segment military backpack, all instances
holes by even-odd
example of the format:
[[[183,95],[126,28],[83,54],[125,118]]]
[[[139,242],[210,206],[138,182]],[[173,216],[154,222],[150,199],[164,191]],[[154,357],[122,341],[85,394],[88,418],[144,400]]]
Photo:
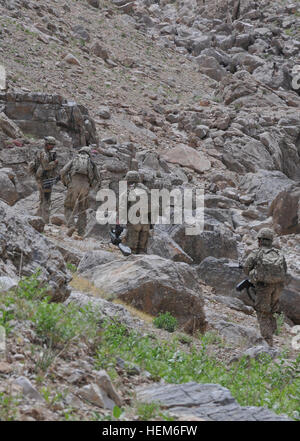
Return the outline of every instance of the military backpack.
[[[91,161],[88,155],[84,153],[85,154],[79,154],[74,158],[71,173],[72,176],[76,174],[80,174],[88,176],[89,174],[89,170],[91,165]]]
[[[38,151],[35,155],[34,159],[30,162],[29,161],[28,168],[28,172],[33,176],[35,176],[40,165],[40,156]]]
[[[249,273],[253,282],[258,282],[270,284],[284,283],[286,279],[286,266],[284,257],[280,250],[274,248],[266,249],[259,250],[257,257],[255,268]]]

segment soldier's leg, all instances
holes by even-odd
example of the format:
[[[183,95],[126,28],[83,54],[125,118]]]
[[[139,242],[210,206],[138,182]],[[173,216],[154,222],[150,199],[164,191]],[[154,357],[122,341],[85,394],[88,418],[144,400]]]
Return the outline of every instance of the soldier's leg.
[[[44,196],[42,187],[39,185],[38,184],[39,196],[39,206],[37,210],[36,215],[42,217],[42,215],[43,209],[42,211],[43,200]]]
[[[66,224],[67,226],[71,228],[74,227],[74,210],[75,207],[74,202],[73,192],[71,187],[69,187],[67,191],[66,200],[65,198],[64,207],[64,213]]]
[[[272,323],[273,335],[277,330],[277,323],[276,316],[279,311],[279,301],[283,287],[283,284],[274,284],[272,288],[273,288],[271,296],[271,307],[272,319]]]
[[[86,211],[88,209],[89,203],[88,199],[89,197],[89,185],[88,181],[86,182],[83,181],[81,184],[81,189],[79,190],[78,201],[78,217],[76,226],[78,233],[80,236],[84,236],[87,222],[87,218]]]
[[[44,220],[45,223],[48,224],[50,220],[50,215],[51,197],[51,191],[46,191],[45,193],[44,191],[44,195],[42,207],[42,216]]]
[[[77,231],[80,236],[84,236],[87,222],[86,208],[86,204],[85,204],[81,201],[79,201],[78,206],[78,217],[77,221],[76,226]]]
[[[145,224],[147,225],[141,225],[141,230],[139,235],[138,252],[141,253],[146,253],[147,249],[148,239],[149,237],[150,225]]]
[[[260,329],[261,335],[266,341],[270,346],[273,346],[273,329],[274,325],[273,320],[271,309],[271,302],[272,288],[270,285],[256,284],[256,299],[255,308]]]
[[[133,225],[129,224],[127,227],[127,232],[125,240],[126,245],[130,248],[133,254],[137,254],[138,250],[138,243],[139,239],[140,225]]]

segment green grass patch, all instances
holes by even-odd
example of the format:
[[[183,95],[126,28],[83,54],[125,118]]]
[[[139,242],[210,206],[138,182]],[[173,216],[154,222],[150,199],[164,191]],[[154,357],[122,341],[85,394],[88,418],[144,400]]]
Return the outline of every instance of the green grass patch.
[[[273,362],[269,356],[263,356],[258,360],[249,360],[245,358],[228,366],[208,353],[208,342],[212,341],[211,335],[202,337],[200,348],[192,344],[187,350],[183,351],[176,340],[170,341],[162,341],[149,336],[142,336],[135,331],[128,330],[123,324],[107,322],[103,328],[103,332],[101,336],[101,344],[98,349],[96,359],[97,368],[113,369],[116,364],[116,358],[120,357],[127,361],[133,362],[149,372],[158,381],[162,379],[169,383],[183,383],[194,381],[201,383],[217,383],[229,389],[241,406],[265,406],[280,414],[284,413],[295,419],[300,421],[300,380],[299,376],[300,366],[300,354],[294,362],[285,360],[283,356],[279,362]]]
[[[154,326],[160,329],[163,329],[169,332],[174,332],[177,327],[177,319],[170,314],[170,312],[165,312],[167,313],[160,313],[153,321]]]

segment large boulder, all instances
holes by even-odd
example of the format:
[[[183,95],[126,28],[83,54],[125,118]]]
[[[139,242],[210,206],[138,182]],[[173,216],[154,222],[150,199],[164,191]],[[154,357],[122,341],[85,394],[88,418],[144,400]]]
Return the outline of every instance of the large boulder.
[[[89,279],[111,299],[118,298],[151,315],[156,315],[161,312],[171,312],[188,333],[198,329],[203,333],[206,328],[206,324],[203,301],[196,271],[187,264],[174,262],[154,255],[136,255],[128,258],[107,263],[93,268],[83,273],[83,276]]]
[[[19,196],[17,190],[14,180],[13,173],[12,174],[7,171],[9,169],[0,169],[0,198],[6,202],[10,205],[14,205],[14,203],[18,200]]]
[[[34,135],[34,136],[43,138],[46,133],[55,137],[68,145],[72,144],[77,147],[87,145],[98,141],[94,120],[89,116],[88,111],[85,107],[74,102],[68,101],[59,95],[53,95],[41,93],[26,93],[0,92],[0,107],[4,108],[3,124],[6,131],[12,137],[16,137],[21,133],[20,129],[26,134]],[[8,128],[9,120],[13,121],[9,124],[9,131]],[[4,120],[5,116],[9,118]]]
[[[3,133],[9,137],[14,139],[18,138],[22,138],[23,135],[22,132],[16,124],[11,120],[2,112],[1,114],[0,112],[0,129]]]
[[[44,236],[36,231],[16,210],[0,200],[0,276],[6,276],[14,278],[19,275],[24,276],[30,276],[40,268],[41,273],[40,277],[48,286],[48,293],[54,301],[63,301],[69,296],[70,292],[68,285],[70,278],[67,272],[64,261],[62,256],[48,239]]]
[[[283,291],[281,296],[279,305],[280,311],[284,312],[287,317],[296,325],[300,325],[300,278],[295,276],[291,276],[289,284],[285,287]]]
[[[279,235],[291,234],[295,233],[296,234],[300,233],[300,185],[294,185],[285,189],[278,194],[272,202],[270,208],[269,214],[273,217],[273,223],[274,229]]]
[[[158,229],[155,229],[152,236],[149,238],[147,250],[148,254],[153,254],[172,260],[176,262],[183,262],[191,264],[193,261],[193,259],[185,253],[183,249],[166,233]]]
[[[183,421],[246,421],[287,421],[290,419],[283,415],[277,415],[270,410],[262,407],[249,406],[245,407],[240,406],[232,396],[229,390],[217,384],[199,384],[195,382],[190,382],[183,384],[160,384],[141,386],[137,389],[137,399],[141,402],[149,403],[154,402],[159,402],[163,409],[167,409],[170,414],[180,418]]]
[[[243,273],[243,270],[239,268],[238,261],[222,258],[223,259],[218,259],[214,257],[208,257],[202,261],[200,265],[197,266],[197,272],[201,280],[210,286],[214,288],[217,295],[226,296],[235,296],[235,286],[246,277]]]
[[[80,261],[78,268],[78,272],[81,273],[91,269],[97,266],[116,260],[116,256],[111,252],[106,251],[102,250],[95,250],[97,251],[92,251],[86,252]]]
[[[249,173],[244,176],[240,179],[240,190],[248,194],[250,193],[255,196],[255,201],[259,203],[267,201],[267,202],[271,202],[280,192],[289,187],[293,184],[293,181],[290,179],[283,173],[279,171],[274,171],[260,170],[255,173]]]
[[[229,231],[225,230],[223,231],[216,226],[214,231],[203,231],[202,233],[195,235],[186,235],[186,227],[185,223],[180,225],[162,225],[158,227],[167,232],[170,236],[184,251],[187,254],[193,259],[194,263],[199,263],[207,257],[212,256],[216,258],[222,258],[237,259],[238,254],[237,251],[237,243],[235,238]]]
[[[161,158],[168,162],[181,165],[183,167],[187,167],[192,169],[199,173],[203,173],[211,168],[211,164],[204,154],[198,151],[193,148],[183,144],[180,144],[175,147],[161,154]]]

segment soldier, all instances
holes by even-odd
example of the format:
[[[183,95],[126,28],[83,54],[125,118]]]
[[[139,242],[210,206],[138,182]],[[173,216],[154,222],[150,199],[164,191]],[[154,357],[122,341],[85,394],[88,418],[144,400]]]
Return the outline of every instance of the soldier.
[[[82,236],[84,235],[87,221],[86,216],[86,211],[89,205],[88,199],[90,190],[92,186],[100,183],[100,177],[96,165],[91,158],[91,151],[89,147],[82,147],[79,151],[77,155],[65,165],[61,172],[61,178],[63,183],[68,189],[64,204],[65,218],[68,226],[69,226],[68,234],[70,237],[75,230],[74,215],[78,213],[78,218],[76,226],[78,234]]]
[[[39,207],[37,213],[37,215],[42,217],[45,223],[49,224],[51,198],[52,185],[48,185],[45,189],[43,182],[44,180],[56,177],[57,173],[58,161],[56,158],[56,152],[53,151],[56,141],[54,137],[49,136],[44,138],[45,142],[44,149],[41,153],[37,155],[35,161],[32,162],[32,170],[38,185],[39,193]]]
[[[129,219],[126,229],[121,236],[123,239],[122,241],[129,247],[134,254],[139,254],[146,253],[148,240],[150,231],[150,222],[146,223],[142,223],[132,224]],[[140,174],[136,171],[129,171],[125,178],[128,184],[128,192],[127,197],[130,193],[132,194],[136,193],[136,196],[139,196],[139,192],[146,194],[148,199],[146,208],[148,212],[148,221],[150,216],[150,193],[148,188],[140,182]],[[128,215],[130,209],[135,202],[128,201],[127,207]]]
[[[254,284],[256,293],[255,308],[260,328],[261,335],[270,346],[273,346],[273,335],[277,329],[277,323],[274,315],[278,310],[279,299],[286,279],[287,271],[287,267],[285,259],[282,253],[277,249],[272,247],[274,236],[273,230],[266,228],[260,230],[257,236],[259,248],[248,256],[243,266],[244,272],[250,276],[250,281]]]

